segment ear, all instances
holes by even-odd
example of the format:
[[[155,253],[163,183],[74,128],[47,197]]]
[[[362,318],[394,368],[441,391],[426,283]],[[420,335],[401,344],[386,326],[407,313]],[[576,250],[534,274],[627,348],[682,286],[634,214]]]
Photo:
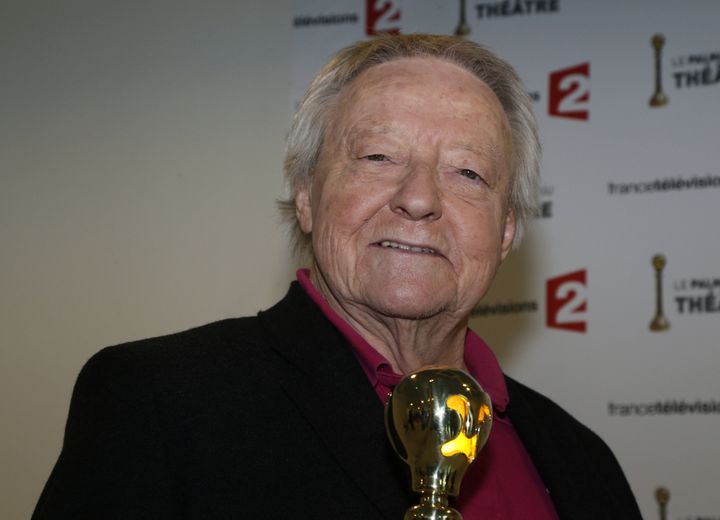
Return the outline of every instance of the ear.
[[[304,233],[309,234],[312,230],[312,213],[310,197],[310,190],[307,184],[297,190],[295,198],[295,202],[296,216],[301,229]]]
[[[501,246],[501,258],[504,260],[512,248],[513,241],[516,233],[516,220],[514,212],[512,209],[508,209],[503,230],[503,236]]]

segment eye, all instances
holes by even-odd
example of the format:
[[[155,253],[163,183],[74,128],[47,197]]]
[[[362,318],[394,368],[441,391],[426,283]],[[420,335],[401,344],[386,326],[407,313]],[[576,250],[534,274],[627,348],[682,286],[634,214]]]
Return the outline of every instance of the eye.
[[[460,175],[461,175],[471,180],[482,180],[482,179],[479,174],[478,175],[475,171],[468,169],[463,169],[459,170]]]
[[[365,155],[365,159],[370,160],[368,161],[381,162],[387,160],[387,156],[383,154],[371,154],[366,156]]]

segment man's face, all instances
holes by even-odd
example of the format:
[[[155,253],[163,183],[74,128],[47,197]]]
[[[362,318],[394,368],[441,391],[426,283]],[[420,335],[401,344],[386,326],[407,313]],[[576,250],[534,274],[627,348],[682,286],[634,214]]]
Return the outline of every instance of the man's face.
[[[510,177],[510,137],[507,120],[498,99],[485,83],[458,66],[435,58],[413,58],[397,60],[370,68],[355,79],[340,95],[339,105],[331,121],[311,183],[299,191],[295,201],[302,231],[312,232],[316,281],[321,288],[344,307],[350,305],[385,316],[416,319],[448,313],[460,316],[468,315],[487,289],[511,245],[515,230],[515,220],[507,205]]]

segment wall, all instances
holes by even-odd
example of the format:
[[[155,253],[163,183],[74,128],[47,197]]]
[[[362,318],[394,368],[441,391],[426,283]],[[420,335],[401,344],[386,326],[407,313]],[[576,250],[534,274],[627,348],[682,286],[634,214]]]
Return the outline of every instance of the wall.
[[[201,2],[97,2],[4,2],[0,26],[0,252],[0,461],[0,519],[27,519],[59,453],[72,385],[86,358],[103,346],[187,328],[224,317],[253,313],[280,298],[293,274],[283,229],[279,225],[273,201],[283,194],[281,171],[284,136],[289,123],[288,104],[290,0],[256,3],[216,0]]]

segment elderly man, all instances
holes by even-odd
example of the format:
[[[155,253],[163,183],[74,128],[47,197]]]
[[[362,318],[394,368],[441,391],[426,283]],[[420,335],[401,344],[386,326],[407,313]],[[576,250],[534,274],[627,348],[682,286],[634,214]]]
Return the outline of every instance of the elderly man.
[[[284,300],[256,317],[227,320],[177,334],[105,349],[91,359],[80,374],[73,397],[62,453],[37,506],[34,518],[214,518],[268,518],[399,519],[413,501],[405,468],[389,447],[383,424],[383,401],[403,374],[427,365],[444,364],[471,372],[491,396],[496,416],[488,444],[466,476],[455,505],[467,519],[640,519],[637,505],[620,468],[605,443],[549,400],[503,375],[489,347],[467,327],[471,310],[478,304],[535,208],[539,147],[530,102],[513,69],[477,44],[443,36],[411,35],[377,39],[345,48],[317,75],[298,110],[289,139],[285,170],[293,197],[283,206],[295,224],[297,245],[312,252],[312,268],[300,271]]]

